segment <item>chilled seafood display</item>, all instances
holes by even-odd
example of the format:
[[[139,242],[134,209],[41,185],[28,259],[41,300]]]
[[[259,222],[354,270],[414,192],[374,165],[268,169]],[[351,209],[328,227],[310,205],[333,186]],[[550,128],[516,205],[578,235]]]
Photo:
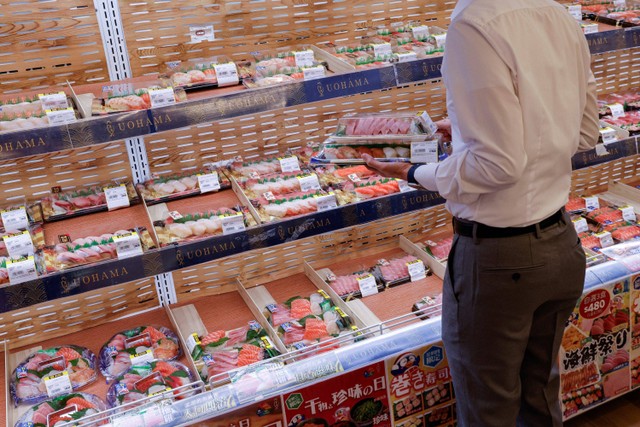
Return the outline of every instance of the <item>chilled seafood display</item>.
[[[106,403],[96,395],[84,393],[73,393],[57,397],[50,400],[34,406],[21,416],[15,426],[48,427],[61,426],[98,413],[107,409]],[[95,424],[97,425],[104,424],[104,422]]]
[[[155,248],[155,244],[147,229],[142,227],[126,230],[119,230],[112,233],[106,233],[99,236],[90,236],[82,238],[77,238],[67,243],[60,243],[53,246],[48,246],[43,249],[43,254],[47,272],[54,272],[69,268],[93,263],[118,257],[118,250],[114,238],[121,236],[130,235],[135,232],[139,236],[142,252]]]
[[[602,119],[605,122],[619,127],[629,132],[630,135],[636,135],[640,133],[640,111],[629,111],[615,118],[606,117]]]
[[[52,221],[95,212],[108,210],[108,205],[105,190],[109,185],[103,186],[99,185],[82,189],[59,192],[55,192],[41,199],[43,218],[46,221]],[[128,197],[131,204],[135,203],[138,198],[135,188],[131,183],[125,183],[126,191]]]
[[[10,388],[10,392],[16,405],[26,403],[36,404],[54,396],[49,396],[49,391],[48,383],[52,381],[61,381],[58,374],[62,374],[62,381],[68,380],[67,392],[74,391],[92,382],[97,379],[96,362],[96,356],[92,351],[86,348],[73,345],[66,345],[39,350],[20,363],[12,373]]]
[[[279,355],[278,351],[268,337],[266,332],[257,321],[253,320],[242,327],[226,331],[222,330],[215,331],[201,337],[196,341],[192,351],[192,356],[198,367],[200,376],[203,381],[234,369],[240,367]]]
[[[217,235],[241,231],[246,227],[255,226],[256,223],[246,207],[238,206],[234,209],[226,208],[221,208],[215,211],[183,214],[172,212],[163,220],[154,221],[154,227],[159,240],[160,246],[189,241]]]
[[[118,376],[110,386],[107,393],[107,403],[112,408],[134,402],[158,394],[186,386],[196,381],[195,377],[188,367],[178,362],[164,361],[154,361],[130,367],[126,372]],[[182,390],[173,392],[177,400],[187,397],[195,393],[195,391],[187,391]]]
[[[222,174],[220,174],[210,168],[205,168],[197,172],[191,172],[173,175],[158,177],[136,185],[136,187],[148,205],[167,201],[193,195],[200,194],[201,192],[198,176],[216,173],[219,186],[217,190],[229,188],[231,185],[229,180]]]
[[[144,363],[155,360],[174,360],[181,355],[179,340],[174,332],[164,326],[141,326],[117,333],[102,348],[100,352],[100,370],[108,382],[127,371],[131,366],[140,363]]]

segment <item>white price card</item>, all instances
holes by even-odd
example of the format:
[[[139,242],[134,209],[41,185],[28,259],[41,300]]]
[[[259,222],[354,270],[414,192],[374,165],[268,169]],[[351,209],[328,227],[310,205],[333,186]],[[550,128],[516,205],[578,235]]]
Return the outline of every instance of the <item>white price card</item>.
[[[422,26],[417,26],[412,28],[412,30],[413,38],[421,41],[426,39],[430,35],[429,28],[428,26],[424,25]]]
[[[627,7],[626,0],[614,0],[613,3],[616,8],[621,9],[626,9]]]
[[[305,81],[310,80],[312,80],[325,77],[325,70],[324,66],[320,65],[312,67],[306,68],[303,69],[303,77]]]
[[[239,79],[238,70],[236,64],[232,62],[227,63],[215,64],[214,69],[216,73],[217,82],[218,86],[234,85],[239,83]]]
[[[201,344],[198,334],[194,332],[187,337],[186,343],[190,354],[193,354],[194,349],[199,345]]]
[[[610,154],[607,149],[604,143],[597,143],[595,147],[595,151],[597,156],[605,156]]]
[[[586,219],[584,218],[581,218],[573,220],[573,224],[575,229],[577,233],[580,233],[589,231],[588,225]]]
[[[422,260],[416,259],[416,260],[408,262],[407,265],[410,277],[412,282],[427,278],[426,277],[426,270],[424,264]]]
[[[285,173],[288,172],[293,172],[300,171],[300,168],[298,158],[295,156],[291,156],[287,157],[281,158],[278,159],[280,163],[281,171]]]
[[[176,104],[174,89],[171,87],[168,88],[154,89],[149,89],[149,94],[152,108],[160,107],[170,105]]]
[[[348,175],[349,180],[350,180],[355,183],[362,181],[356,173],[353,173]]]
[[[110,187],[105,187],[104,189],[108,210],[114,210],[119,208],[126,207],[130,206],[130,202],[128,194],[126,185],[122,183],[121,185]]]
[[[401,53],[398,53],[395,55],[399,63],[412,61],[417,59],[417,53],[415,52],[405,52]]]
[[[329,194],[325,195],[315,195],[314,198],[316,202],[318,212],[320,212],[335,208],[337,207],[337,200],[334,193],[330,192]]]
[[[387,58],[392,56],[393,52],[392,53],[392,48],[390,43],[382,43],[378,44],[373,44],[374,54],[376,58]]]
[[[367,274],[357,278],[358,285],[360,289],[362,297],[373,295],[378,293],[378,289],[376,281],[373,275]]]
[[[77,120],[73,108],[69,107],[64,109],[49,109],[45,111],[50,126],[61,125],[74,122]]]
[[[589,34],[597,33],[599,30],[598,24],[594,23],[589,23],[591,24],[584,24],[581,26],[584,34],[586,35]]]
[[[567,8],[569,14],[577,20],[580,21],[582,20],[582,13],[581,6],[582,5],[579,4],[575,5],[568,5]]]
[[[607,127],[600,129],[600,131],[599,131],[601,135],[602,141],[604,144],[611,143],[617,141],[617,137],[616,132],[613,128],[609,127]]]
[[[411,142],[411,163],[438,163],[438,141],[420,141],[418,142]]]
[[[625,114],[623,105],[619,103],[616,103],[612,104],[608,104],[607,106],[610,110],[613,118],[617,118],[624,115]]]
[[[416,189],[409,186],[408,182],[404,180],[397,180],[399,187],[401,193],[412,191],[416,191]]]
[[[436,47],[439,49],[443,49],[445,48],[446,38],[446,33],[442,34],[434,35],[434,38],[436,42]]]
[[[598,196],[591,196],[589,197],[584,197],[586,211],[589,212],[600,208]]]
[[[220,216],[221,221],[222,223],[223,235],[227,235],[236,232],[243,231],[246,229],[244,221],[244,217],[242,213],[238,213],[234,215],[224,216]]]
[[[137,232],[128,233],[119,235],[114,235],[113,239],[116,249],[118,259],[122,259],[140,255],[143,253],[141,242],[139,236]]]
[[[315,61],[314,52],[310,49],[302,51],[295,51],[294,56],[296,67],[302,68],[305,67],[312,67]]]
[[[438,129],[437,125],[435,124],[430,116],[426,111],[423,111],[419,113],[420,118],[425,122],[427,126],[431,131],[432,133],[436,133]]]
[[[605,248],[614,245],[614,242],[612,236],[610,232],[604,232],[600,233],[596,233],[595,236],[599,239],[601,248]]]
[[[197,174],[198,183],[201,193],[205,193],[220,190],[220,186],[219,177],[218,173],[216,171],[206,174]]]
[[[66,109],[70,107],[67,98],[67,96],[63,91],[55,93],[47,94],[39,94],[38,97],[41,102],[42,110]]]
[[[14,260],[7,258],[6,265],[10,283],[15,284],[37,279],[38,275],[35,263],[34,255]]]
[[[34,254],[35,250],[31,236],[28,230],[14,234],[10,234],[3,236],[3,241],[10,258],[14,258],[15,259]]]
[[[4,229],[8,232],[11,233],[17,232],[24,229],[28,227],[29,223],[28,217],[24,205],[19,207],[0,211],[0,215]]]
[[[268,201],[272,201],[276,200],[276,198],[272,192],[270,191],[263,193],[263,197]]]
[[[194,43],[198,43],[204,41],[215,41],[215,34],[213,25],[191,25],[189,26],[191,42]]]
[[[73,391],[71,382],[67,371],[63,371],[58,373],[46,376],[43,379],[47,391],[47,395],[52,398],[63,394],[68,394]]]
[[[314,173],[311,174],[298,176],[297,178],[299,182],[300,188],[302,192],[307,192],[313,190],[320,190],[321,188],[318,178],[318,176]]]
[[[150,348],[141,352],[134,354],[130,354],[130,360],[132,365],[138,365],[147,363],[152,362],[154,361],[154,357],[153,352]]]
[[[177,211],[170,211],[169,213],[168,211],[168,216],[175,220],[178,220],[184,217]]]
[[[636,215],[633,206],[624,206],[619,208],[622,213],[623,219],[623,220],[631,222],[636,222]]]

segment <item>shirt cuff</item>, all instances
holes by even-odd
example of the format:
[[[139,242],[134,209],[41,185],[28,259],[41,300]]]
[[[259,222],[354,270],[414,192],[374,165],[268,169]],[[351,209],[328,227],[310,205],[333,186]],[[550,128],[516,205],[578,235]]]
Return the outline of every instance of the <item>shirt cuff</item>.
[[[415,170],[414,177],[418,184],[419,184],[426,189],[432,191],[438,191],[436,183],[436,174],[438,163],[430,163],[421,166]]]

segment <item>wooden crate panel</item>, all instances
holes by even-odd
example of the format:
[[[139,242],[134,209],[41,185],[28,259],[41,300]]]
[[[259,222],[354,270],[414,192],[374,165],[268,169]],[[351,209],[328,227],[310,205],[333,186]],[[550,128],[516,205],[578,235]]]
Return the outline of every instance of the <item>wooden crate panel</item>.
[[[590,167],[573,171],[571,193],[579,196],[584,195],[599,193],[607,190],[609,181],[613,180],[618,181],[637,181],[640,177],[640,155],[632,156]]]
[[[101,36],[99,30],[93,2],[88,0],[53,0],[49,1],[25,0],[18,2],[3,2],[0,10],[0,94],[9,94],[27,90],[48,88],[64,84],[66,80],[77,84],[109,80]]]
[[[447,26],[455,1],[439,0],[378,1],[366,0],[349,1],[341,0],[315,1],[297,0],[264,0],[213,2],[202,0],[177,0],[173,1],[160,0],[156,1],[125,2],[120,6],[131,63],[134,75],[164,71],[166,62],[179,59],[204,58],[221,54],[230,55],[236,59],[246,58],[251,51],[259,50],[255,45],[268,45],[267,49],[300,43],[311,44],[326,41],[343,41],[352,40],[363,35],[367,28],[401,21],[418,20],[432,25]],[[214,25],[215,41],[191,44],[190,30],[191,25]]]
[[[605,94],[633,89],[640,87],[640,46],[632,49],[624,49],[596,55],[592,55],[592,69],[597,80],[598,88],[598,94]]]
[[[302,147],[309,142],[321,142],[334,130],[340,117],[349,112],[363,112],[418,111],[426,109],[434,119],[443,117],[446,106],[442,81],[432,81],[426,83],[391,89],[375,93],[371,93],[307,104],[299,106],[274,110],[264,113],[211,123],[204,123],[199,125],[147,136],[145,140],[151,172],[160,175],[193,169],[203,162],[232,158],[239,155],[246,159],[255,158],[264,154],[275,154],[290,148]]]
[[[87,292],[82,294],[32,306],[27,309],[0,314],[0,341],[8,339],[11,349],[40,342],[45,338],[49,339],[59,337],[94,326],[112,321],[117,318],[151,309],[157,307],[159,303],[153,278],[146,278],[139,281],[131,282],[98,290]]]
[[[442,205],[433,208],[392,217],[378,221],[303,239],[285,244],[235,255],[213,262],[202,264],[195,267],[174,271],[173,276],[179,303],[190,301],[203,296],[228,292],[234,289],[236,277],[248,286],[253,286],[302,272],[303,262],[322,262],[337,258],[344,260],[353,259],[397,247],[398,236],[403,235],[415,241],[432,231],[449,224],[450,216]]]
[[[116,179],[126,181],[131,181],[131,171],[124,141],[115,143],[95,145],[74,149],[0,162],[0,190],[4,200],[10,200],[22,197],[29,199],[38,199],[50,192],[51,186],[61,186],[63,190],[81,188],[110,181]]]

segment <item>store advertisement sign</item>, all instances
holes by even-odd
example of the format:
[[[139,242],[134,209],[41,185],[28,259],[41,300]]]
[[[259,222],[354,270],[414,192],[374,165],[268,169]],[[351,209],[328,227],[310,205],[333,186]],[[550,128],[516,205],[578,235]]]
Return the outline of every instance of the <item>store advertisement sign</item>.
[[[387,382],[383,361],[370,365],[283,395],[285,418],[287,427],[318,426],[328,427],[333,426],[391,426],[387,388]]]
[[[640,387],[640,274],[631,277],[631,294],[630,298],[631,322],[630,328],[631,332],[631,350],[629,359],[630,361],[631,387],[634,389]]]
[[[393,425],[401,427],[418,426],[430,427],[435,426],[451,426],[455,424],[455,403],[451,377],[444,347],[440,341],[411,351],[390,357],[385,361],[390,394],[391,414],[393,418]]]
[[[205,427],[285,427],[283,416],[282,405],[280,396],[254,403],[245,407],[212,419],[198,422],[198,426]]]
[[[564,419],[574,416],[595,405],[629,391],[631,386],[631,376],[629,360],[633,341],[630,313],[630,278],[625,278],[615,283],[590,290],[582,295],[568,321],[561,344],[559,357],[561,386],[560,391]],[[639,344],[640,336],[635,342]]]

